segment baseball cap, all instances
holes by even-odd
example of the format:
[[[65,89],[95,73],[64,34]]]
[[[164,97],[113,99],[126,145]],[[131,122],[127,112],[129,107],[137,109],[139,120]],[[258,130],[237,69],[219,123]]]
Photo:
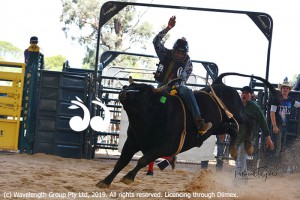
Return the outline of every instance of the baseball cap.
[[[33,35],[30,39],[30,43],[33,42],[34,43],[38,43],[38,37],[34,36]]]
[[[252,94],[253,93],[252,88],[248,86],[244,86],[241,90],[243,92],[247,92]]]

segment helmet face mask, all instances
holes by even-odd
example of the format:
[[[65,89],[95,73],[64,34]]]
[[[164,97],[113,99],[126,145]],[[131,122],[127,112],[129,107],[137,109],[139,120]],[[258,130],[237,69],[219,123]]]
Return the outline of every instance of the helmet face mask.
[[[186,56],[189,49],[189,47],[187,41],[182,39],[178,39],[174,44],[173,47],[172,56],[175,61],[179,61],[184,60]]]
[[[179,50],[173,50],[173,58],[176,60],[180,60],[178,61],[185,59],[186,55],[187,55],[185,51]]]
[[[173,50],[177,50],[184,51],[186,54],[189,50],[188,42],[187,41],[182,39],[178,39],[174,44],[173,46]]]

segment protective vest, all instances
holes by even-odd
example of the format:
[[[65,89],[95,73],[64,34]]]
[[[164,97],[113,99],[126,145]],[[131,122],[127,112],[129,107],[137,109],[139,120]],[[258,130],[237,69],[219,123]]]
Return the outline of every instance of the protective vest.
[[[180,77],[182,72],[185,68],[189,59],[189,58],[188,54],[185,59],[181,61],[177,61],[175,62],[172,58],[171,51],[168,51],[166,57],[165,55],[165,59],[159,63],[156,71],[154,75],[155,80],[158,82],[165,84],[169,82],[169,81]]]

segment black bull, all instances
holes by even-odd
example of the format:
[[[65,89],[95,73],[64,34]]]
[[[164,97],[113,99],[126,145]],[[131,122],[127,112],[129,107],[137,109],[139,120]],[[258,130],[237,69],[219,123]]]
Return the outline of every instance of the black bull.
[[[173,155],[177,152],[181,138],[182,132],[186,130],[185,140],[180,152],[186,151],[194,147],[200,147],[205,140],[212,135],[228,133],[230,136],[230,152],[232,157],[236,159],[237,151],[235,144],[238,131],[236,121],[240,124],[245,124],[247,128],[245,147],[249,154],[252,154],[251,134],[253,123],[245,112],[242,102],[238,93],[234,88],[227,86],[222,83],[222,78],[227,75],[237,75],[256,78],[264,82],[270,88],[272,92],[275,90],[270,83],[260,77],[245,75],[234,73],[227,73],[219,76],[217,80],[212,85],[213,90],[233,116],[233,118],[229,118],[214,98],[207,94],[211,89],[210,87],[205,88],[201,91],[195,91],[194,93],[201,111],[202,117],[207,121],[212,122],[213,126],[206,134],[202,135],[197,134],[197,130],[195,126],[190,112],[188,109],[183,109],[182,104],[178,97],[173,96],[169,96],[162,92],[154,89],[152,85],[133,83],[123,88],[119,95],[119,98],[128,116],[129,122],[129,126],[127,132],[127,140],[126,140],[120,156],[112,172],[103,180],[99,182],[96,186],[103,188],[108,187],[116,176],[130,161],[135,153],[140,151],[144,154],[138,161],[134,169],[127,173],[121,180],[124,183],[128,184],[134,181],[134,179],[139,170],[154,160],[163,156],[169,156]],[[166,96],[166,102],[163,101],[162,96]]]

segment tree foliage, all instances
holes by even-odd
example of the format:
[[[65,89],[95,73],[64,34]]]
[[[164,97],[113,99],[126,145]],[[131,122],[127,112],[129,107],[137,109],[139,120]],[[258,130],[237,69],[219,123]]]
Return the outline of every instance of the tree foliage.
[[[63,10],[60,19],[64,24],[63,31],[65,32],[66,36],[77,42],[86,48],[86,54],[82,64],[89,64],[93,69],[95,60],[97,36],[100,10],[101,6],[107,1],[104,0],[62,0]],[[101,32],[100,40],[101,47],[100,51],[110,50],[127,51],[132,48],[136,47],[141,48],[145,48],[145,41],[152,37],[153,33],[151,24],[146,22],[141,23],[141,19],[144,13],[137,13],[133,6],[127,6],[122,10],[102,27]],[[123,62],[120,60],[116,62]]]
[[[6,41],[0,41],[0,60],[6,61],[21,62],[22,60],[22,50],[10,43]]]
[[[63,64],[66,60],[66,57],[65,57],[61,55],[54,55],[56,56],[46,57],[45,58],[45,69],[49,70],[58,71],[62,71],[63,65]]]

